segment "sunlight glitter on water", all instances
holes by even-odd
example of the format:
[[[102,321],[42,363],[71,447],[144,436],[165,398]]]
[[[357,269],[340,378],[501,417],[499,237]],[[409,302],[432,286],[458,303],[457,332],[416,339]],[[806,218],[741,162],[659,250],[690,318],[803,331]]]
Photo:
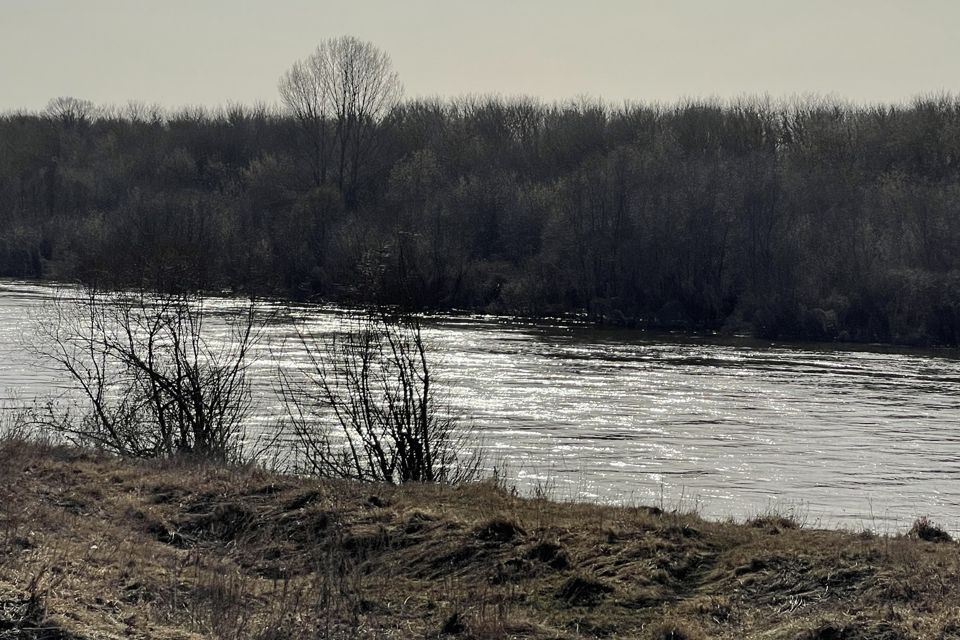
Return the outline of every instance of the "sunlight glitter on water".
[[[505,465],[524,492],[546,482],[559,497],[653,504],[696,503],[708,516],[741,518],[772,509],[801,508],[811,521],[826,525],[902,527],[924,513],[949,527],[960,530],[960,359],[953,353],[889,349],[855,349],[825,345],[785,346],[750,340],[726,340],[594,330],[581,324],[537,323],[485,316],[456,317],[430,316],[424,332],[436,358],[435,369],[454,409],[475,427],[496,463]],[[274,429],[284,410],[275,393],[277,367],[301,367],[307,359],[295,333],[295,322],[311,332],[335,333],[346,314],[334,308],[269,303],[270,318],[253,369],[258,410],[249,425],[252,432]],[[38,365],[21,345],[22,334],[30,331],[30,317],[54,292],[50,286],[0,281],[0,399],[8,404],[63,389],[64,377]],[[213,313],[230,314],[239,301],[222,299],[209,303]]]

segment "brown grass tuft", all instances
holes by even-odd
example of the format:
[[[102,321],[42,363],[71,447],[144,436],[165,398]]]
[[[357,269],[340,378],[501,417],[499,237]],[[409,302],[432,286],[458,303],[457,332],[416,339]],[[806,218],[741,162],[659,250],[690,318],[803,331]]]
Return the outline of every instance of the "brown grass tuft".
[[[940,543],[948,542],[952,542],[952,538],[945,530],[934,524],[926,515],[916,519],[907,535],[910,537],[914,537],[924,541]]]

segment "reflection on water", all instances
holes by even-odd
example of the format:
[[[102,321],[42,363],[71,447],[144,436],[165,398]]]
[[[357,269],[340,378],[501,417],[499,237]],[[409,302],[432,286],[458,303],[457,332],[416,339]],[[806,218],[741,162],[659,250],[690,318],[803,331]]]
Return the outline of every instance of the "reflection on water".
[[[437,368],[453,405],[477,426],[492,458],[506,467],[523,488],[546,483],[560,498],[698,506],[708,515],[743,517],[770,509],[799,511],[809,522],[893,531],[925,513],[952,529],[960,529],[960,360],[955,352],[933,353],[894,349],[859,350],[820,345],[788,347],[751,340],[715,340],[596,330],[565,323],[541,324],[492,318],[439,317],[429,318],[424,334],[440,360]],[[61,388],[63,378],[33,361],[20,344],[21,333],[30,332],[30,316],[53,291],[48,287],[0,281],[0,396],[29,398]],[[273,389],[276,366],[293,366],[304,358],[292,328],[295,321],[316,332],[335,331],[341,314],[335,310],[273,304],[275,316],[267,328],[255,368],[257,411],[250,431],[272,429],[282,412]],[[235,303],[222,299],[214,307],[227,314]]]

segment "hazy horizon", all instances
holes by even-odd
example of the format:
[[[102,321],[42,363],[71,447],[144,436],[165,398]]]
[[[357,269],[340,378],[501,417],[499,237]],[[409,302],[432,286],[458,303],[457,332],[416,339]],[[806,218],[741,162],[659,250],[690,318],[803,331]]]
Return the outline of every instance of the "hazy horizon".
[[[406,3],[367,2],[346,6],[297,0],[274,5],[262,2],[176,1],[159,6],[113,0],[72,3],[65,0],[0,0],[0,81],[4,87],[0,111],[43,108],[52,97],[68,95],[103,104],[156,103],[166,107],[264,102],[277,103],[277,79],[294,61],[308,55],[322,39],[347,34],[369,41],[390,54],[408,98],[474,95],[528,96],[550,102],[586,96],[612,102],[673,102],[687,98],[729,99],[766,95],[775,100],[806,95],[830,96],[855,103],[904,102],[921,95],[958,92],[955,61],[960,58],[960,41],[951,37],[950,26],[960,15],[960,6],[941,0],[925,0],[908,5],[850,0],[840,8],[822,0],[794,3],[753,0],[669,3],[611,1],[589,6],[580,3],[531,0],[513,3],[497,0],[479,5],[418,0]]]

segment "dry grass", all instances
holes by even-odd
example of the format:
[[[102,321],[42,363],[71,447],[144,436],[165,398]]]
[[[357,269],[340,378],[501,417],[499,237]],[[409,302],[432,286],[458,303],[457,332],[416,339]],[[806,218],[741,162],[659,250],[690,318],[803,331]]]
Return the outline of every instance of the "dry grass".
[[[805,529],[789,519],[765,517],[746,524],[716,523],[653,509],[564,504],[518,498],[493,485],[396,487],[294,479],[251,468],[223,468],[194,463],[137,463],[8,439],[0,444],[0,638],[225,638],[566,638],[589,637],[670,639],[731,638],[883,639],[960,637],[960,555],[954,542],[929,542],[921,536],[884,537]]]

